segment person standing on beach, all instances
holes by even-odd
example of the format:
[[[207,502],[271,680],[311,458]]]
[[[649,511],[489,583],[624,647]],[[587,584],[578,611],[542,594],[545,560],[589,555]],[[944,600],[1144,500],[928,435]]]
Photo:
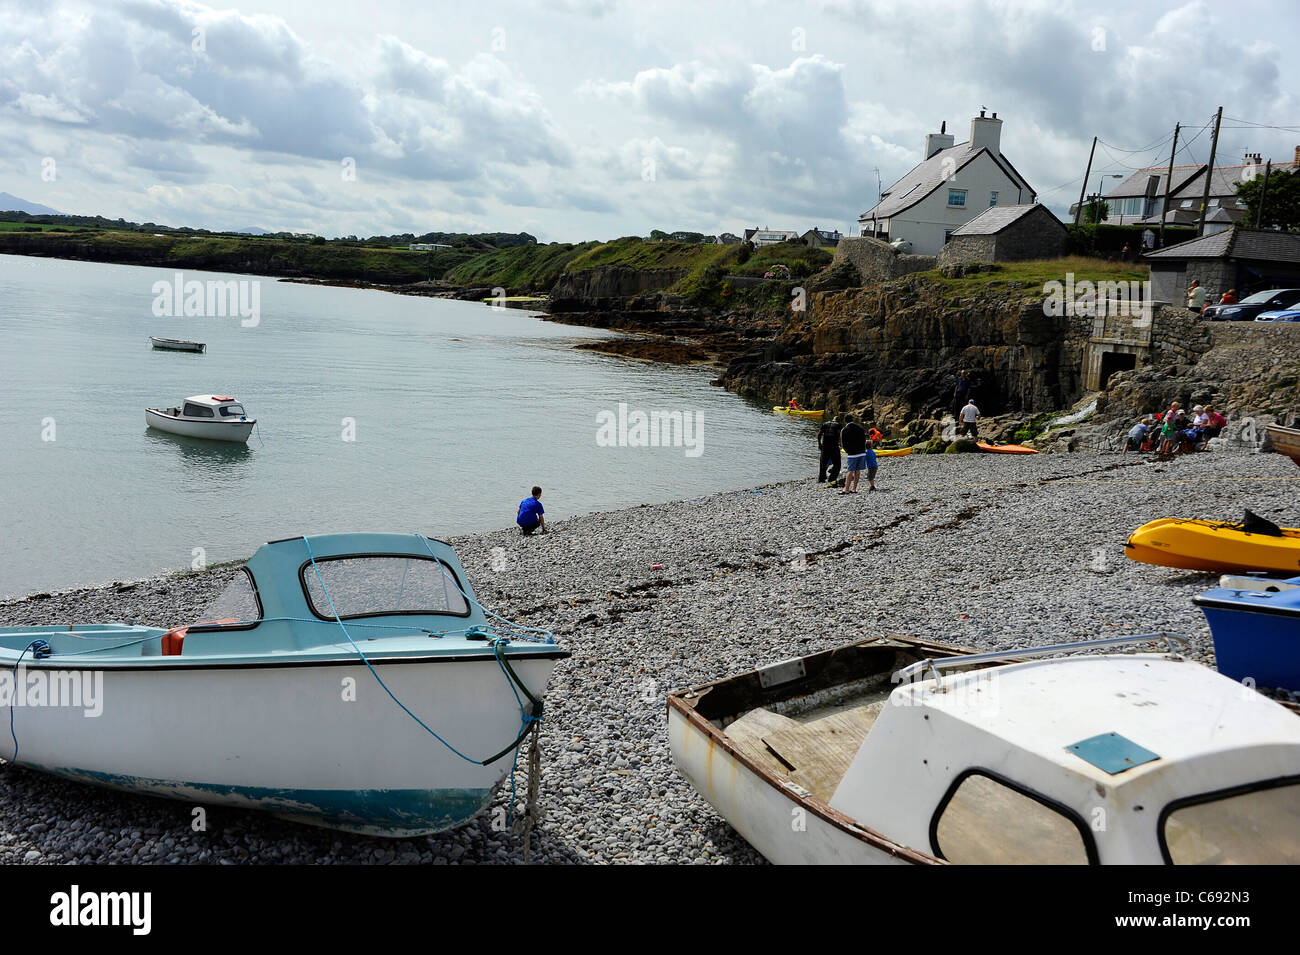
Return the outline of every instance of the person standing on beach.
[[[841,467],[840,456],[840,435],[842,426],[833,415],[822,425],[817,436],[819,451],[819,484],[829,481],[832,485],[838,479]]]
[[[875,483],[875,479],[878,469],[878,463],[874,448],[875,442],[869,438],[866,443],[865,460],[867,475],[869,483],[869,492],[873,492],[877,490]]]
[[[517,522],[524,536],[530,535],[539,528],[542,534],[548,533],[544,516],[544,509],[540,501],[542,490],[540,486],[534,486],[531,491],[531,496],[526,498],[520,503],[517,515]]]
[[[840,437],[846,456],[846,468],[845,487],[841,493],[848,494],[856,493],[862,470],[866,466],[867,454],[867,441],[865,429],[855,422],[851,414],[846,414]]]
[[[960,422],[959,436],[969,433],[973,438],[978,438],[978,432],[977,421],[981,413],[972,398],[960,410],[959,416]]]
[[[965,404],[968,397],[970,384],[967,372],[966,370],[960,370],[957,377],[953,394],[953,411],[954,415],[958,415]]]

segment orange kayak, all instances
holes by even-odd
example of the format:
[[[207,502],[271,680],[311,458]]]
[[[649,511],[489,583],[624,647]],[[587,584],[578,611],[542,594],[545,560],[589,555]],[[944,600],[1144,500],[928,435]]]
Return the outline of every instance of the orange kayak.
[[[981,451],[988,452],[1010,454],[1035,454],[1039,453],[1036,449],[1020,445],[1013,444],[995,445],[984,442],[977,442],[977,446]]]

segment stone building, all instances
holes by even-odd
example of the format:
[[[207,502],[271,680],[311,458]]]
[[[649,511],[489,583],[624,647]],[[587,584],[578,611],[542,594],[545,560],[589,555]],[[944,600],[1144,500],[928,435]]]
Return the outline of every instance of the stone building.
[[[1224,291],[1234,289],[1239,299],[1253,292],[1273,288],[1300,288],[1300,235],[1266,230],[1229,229],[1180,243],[1143,255],[1142,260],[1150,264],[1153,301],[1186,305],[1186,287],[1195,279],[1207,290],[1207,302],[1215,302]]]
[[[938,253],[938,266],[967,262],[991,262],[1054,258],[1066,254],[1069,247],[1069,235],[1064,225],[1041,203],[991,207],[953,232],[949,240]]]

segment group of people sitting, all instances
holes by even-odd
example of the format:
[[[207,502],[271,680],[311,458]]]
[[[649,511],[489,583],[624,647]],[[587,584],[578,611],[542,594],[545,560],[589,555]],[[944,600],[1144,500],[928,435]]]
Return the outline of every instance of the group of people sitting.
[[[1226,425],[1226,418],[1211,405],[1195,405],[1189,415],[1175,400],[1166,412],[1144,417],[1128,433],[1124,451],[1156,452],[1166,454],[1204,450],[1203,442],[1218,436]]]

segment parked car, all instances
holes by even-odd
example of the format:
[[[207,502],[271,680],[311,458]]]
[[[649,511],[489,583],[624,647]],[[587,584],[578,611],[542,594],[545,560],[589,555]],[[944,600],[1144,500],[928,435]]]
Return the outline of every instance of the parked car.
[[[1300,289],[1272,289],[1258,292],[1246,297],[1238,303],[1206,306],[1201,313],[1202,317],[1211,321],[1251,321],[1262,312],[1294,308],[1300,305]]]
[[[1293,308],[1291,309],[1282,309],[1263,312],[1256,316],[1255,321],[1260,322],[1270,322],[1274,321],[1291,322],[1300,322],[1300,308]]]

